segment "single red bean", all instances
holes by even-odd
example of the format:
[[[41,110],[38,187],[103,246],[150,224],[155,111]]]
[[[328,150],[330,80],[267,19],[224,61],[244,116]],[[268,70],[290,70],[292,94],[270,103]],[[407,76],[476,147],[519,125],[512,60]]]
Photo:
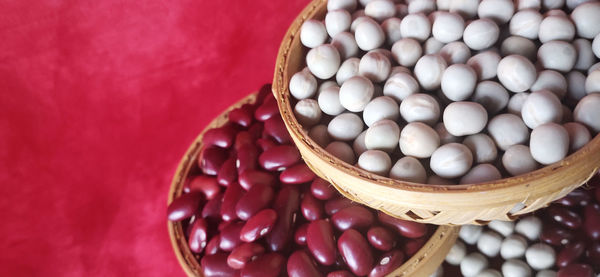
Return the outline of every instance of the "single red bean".
[[[199,175],[195,177],[188,183],[187,188],[188,191],[198,191],[203,193],[206,199],[210,200],[214,198],[221,192],[221,188],[218,183],[216,178],[211,176]],[[184,192],[186,189],[184,186]]]
[[[238,150],[237,155],[236,164],[238,175],[246,170],[251,169],[257,169],[257,159],[259,156],[259,152],[257,146],[253,145],[244,145]]]
[[[226,125],[221,127],[210,129],[205,132],[203,136],[202,141],[205,147],[216,146],[222,148],[228,148],[232,146],[237,130],[231,125]]]
[[[377,249],[383,251],[389,251],[396,245],[397,241],[397,237],[389,230],[383,227],[379,226],[374,226],[369,229],[367,233],[367,239],[372,246]]]
[[[256,142],[259,147],[263,152],[273,147],[277,146],[277,144],[270,139],[266,138],[259,138]]]
[[[417,252],[424,246],[428,239],[429,238],[422,237],[420,238],[407,240],[404,244],[404,252],[408,257],[412,256]]]
[[[220,218],[221,213],[222,195],[223,194],[219,194],[212,199],[208,201],[207,202],[202,209],[201,213],[201,217],[204,218]]]
[[[236,269],[241,269],[250,261],[257,258],[257,257],[265,252],[265,248],[261,245],[257,243],[243,243],[236,247],[229,255],[227,259],[227,263],[231,268]]]
[[[540,235],[540,240],[546,243],[551,245],[558,246],[564,245],[570,242],[573,238],[573,233],[560,227],[552,225],[544,226]]]
[[[593,271],[591,267],[589,265],[585,264],[580,264],[574,263],[560,269],[557,273],[557,277],[593,277]]]
[[[279,191],[273,206],[273,209],[277,212],[278,218],[270,234],[267,235],[266,242],[270,250],[274,252],[284,250],[289,243],[293,234],[293,224],[295,223],[296,213],[299,210],[300,194],[297,188],[289,186],[285,186]]]
[[[263,122],[271,118],[279,115],[279,109],[276,100],[272,97],[266,97],[264,101],[262,103],[256,110],[254,115],[256,119]]]
[[[324,206],[326,214],[330,216],[334,215],[336,213],[340,210],[348,207],[358,205],[352,201],[348,199],[343,197],[338,197],[340,198],[334,198],[327,201],[326,201]]]
[[[262,185],[271,186],[275,185],[276,179],[271,173],[265,172],[258,170],[252,169],[248,169],[244,171],[239,175],[239,182],[242,187],[246,190],[248,190],[252,187],[256,185]]]
[[[306,251],[302,250],[297,250],[290,255],[287,262],[287,270],[288,276],[293,277],[313,277],[324,276],[319,270],[316,263]]]
[[[239,200],[235,207],[236,213],[239,218],[243,220],[247,220],[255,214],[261,210],[269,206],[274,196],[274,191],[272,187],[268,186],[261,185],[257,185],[250,188],[247,193],[242,196]]]
[[[216,147],[208,147],[203,150],[198,160],[198,165],[204,174],[213,176],[218,174],[218,172],[222,166],[229,156],[228,151],[224,149]]]
[[[357,231],[353,229],[348,229],[342,233],[337,242],[338,248],[339,251],[351,271],[358,276],[364,276],[368,274],[373,267],[374,260],[373,255],[367,242],[363,236]]]
[[[227,253],[220,252],[212,255],[205,255],[201,260],[201,264],[202,270],[203,275],[207,277],[212,277],[233,276],[237,273],[233,268],[229,267],[227,263]]]
[[[600,242],[596,241],[598,242],[593,242],[592,244],[588,245],[585,253],[588,261],[592,262],[593,263],[598,264],[598,261],[600,261]]]
[[[221,216],[224,221],[232,221],[238,218],[236,211],[236,205],[240,199],[244,194],[242,187],[238,183],[234,182],[229,185],[225,191],[223,198],[221,206]]]
[[[276,277],[280,275],[283,271],[286,263],[286,258],[280,254],[276,252],[270,252],[272,253],[267,253],[246,264],[246,265],[241,271],[241,277]]]
[[[229,157],[223,164],[217,175],[217,181],[220,185],[227,186],[232,183],[235,182],[238,177],[236,165],[236,157]]]
[[[277,218],[277,214],[274,210],[270,209],[265,209],[250,217],[242,229],[240,235],[240,240],[247,242],[252,242],[270,233],[275,223]]]
[[[279,177],[281,182],[287,184],[300,184],[309,182],[313,180],[316,176],[311,170],[305,163],[300,163],[286,169],[281,173]]]
[[[555,202],[562,205],[571,207],[574,206],[583,206],[587,205],[590,201],[591,197],[588,193],[588,192],[580,188],[575,190],[574,190],[564,197],[556,201]]]
[[[589,205],[584,208],[584,218],[583,229],[589,238],[596,241],[600,239],[600,204],[595,203],[590,205]]]
[[[556,258],[556,265],[559,267],[564,267],[573,262],[577,260],[581,257],[585,250],[585,244],[581,241],[577,241],[568,244],[559,252]]]
[[[328,200],[334,197],[337,193],[334,187],[328,182],[320,178],[317,178],[311,183],[310,190],[314,197],[320,200]]]
[[[256,100],[256,103],[262,103],[267,100],[265,99],[270,99],[274,100],[274,97],[271,83],[267,83],[262,85],[258,92]]]
[[[244,226],[244,222],[236,222],[228,225],[221,230],[219,248],[224,251],[232,251],[236,247],[242,243],[240,236],[241,231]]]
[[[249,127],[252,123],[254,119],[253,114],[254,114],[254,110],[251,105],[244,105],[241,107],[237,108],[230,111],[228,115],[229,119],[229,121],[237,124],[243,127]]]
[[[371,271],[368,276],[371,277],[381,277],[385,276],[389,274],[399,267],[404,263],[404,253],[399,250],[394,250],[384,254],[380,257],[378,261]]]
[[[218,234],[214,236],[208,241],[208,242],[205,248],[205,255],[213,255],[217,253],[219,249],[220,241],[220,235]]]
[[[281,117],[277,116],[278,117],[272,117],[264,122],[264,128],[263,132],[267,134],[280,144],[291,144],[292,140]]]
[[[401,235],[408,238],[419,238],[425,235],[427,231],[427,225],[419,223],[400,219],[396,218],[379,211],[378,216],[379,221],[391,227],[394,227],[398,232]]]
[[[317,199],[309,193],[304,193],[302,197],[300,208],[303,215],[307,220],[312,221],[317,220],[323,218],[324,211],[323,207],[323,203]]]
[[[558,205],[552,205],[546,209],[547,213],[550,218],[561,225],[567,227],[571,229],[577,229],[581,226],[582,222],[581,218],[578,214]]]
[[[344,231],[351,228],[354,229],[365,229],[371,226],[374,221],[374,217],[372,212],[368,209],[362,206],[357,205],[345,208],[339,211],[332,216],[331,220],[334,226],[339,230]]]
[[[234,149],[239,152],[242,148],[243,147],[249,145],[254,145],[255,143],[255,139],[250,132],[246,131],[242,131],[238,133],[237,134],[235,138]]]
[[[296,147],[288,145],[281,145],[269,149],[263,152],[259,157],[259,162],[262,167],[267,170],[272,171],[276,171],[284,169],[295,164],[300,161],[300,155]]]
[[[301,246],[306,245],[307,231],[309,223],[304,223],[297,228],[294,235],[294,239],[296,243],[296,244],[301,245]]]
[[[207,243],[208,237],[208,224],[204,218],[197,218],[192,224],[191,231],[189,235],[188,241],[188,245],[191,251],[195,253],[200,253],[205,247]]]
[[[320,263],[324,265],[332,265],[336,259],[336,252],[335,239],[331,223],[325,220],[317,220],[310,223],[307,228],[306,239],[307,245],[314,258]]]
[[[180,221],[189,218],[196,213],[200,206],[204,201],[204,197],[202,192],[189,192],[191,193],[184,194],[173,200],[169,205],[167,209],[167,215],[169,220],[174,221]]]
[[[346,270],[336,270],[338,271],[334,271],[327,274],[327,277],[354,277],[355,275],[350,272]]]

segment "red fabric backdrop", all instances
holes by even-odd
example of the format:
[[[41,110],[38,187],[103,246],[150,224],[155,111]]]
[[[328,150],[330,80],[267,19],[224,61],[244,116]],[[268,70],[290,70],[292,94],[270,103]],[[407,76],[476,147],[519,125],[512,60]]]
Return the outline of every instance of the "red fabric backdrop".
[[[200,130],[227,106],[271,80],[278,47],[287,27],[309,0],[288,1],[248,0],[224,1],[197,0],[177,1],[121,1],[18,0],[0,2],[0,225],[0,276],[184,276],[170,246],[166,227],[165,214],[167,193],[172,175],[181,157]]]

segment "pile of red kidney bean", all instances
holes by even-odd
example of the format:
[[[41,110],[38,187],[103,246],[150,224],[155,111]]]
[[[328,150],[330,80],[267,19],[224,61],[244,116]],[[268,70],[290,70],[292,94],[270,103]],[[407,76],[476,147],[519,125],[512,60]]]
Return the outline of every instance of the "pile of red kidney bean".
[[[167,215],[169,220],[181,222],[187,236],[189,248],[200,262],[204,276],[215,276],[296,276],[384,276],[401,265],[424,245],[434,230],[426,225],[397,219],[365,207],[344,198],[327,182],[315,176],[302,160],[285,127],[269,85],[265,85],[260,90],[255,104],[246,104],[229,112],[229,122],[221,127],[209,130],[203,136],[203,149],[184,187],[184,193],[169,205]]]
[[[548,270],[556,272],[556,277],[589,277],[600,276],[600,172],[591,178],[586,185],[573,191],[566,196],[554,202],[547,208],[537,211],[533,215],[542,220],[542,228],[538,239],[528,241],[529,245],[539,242],[552,246],[556,254],[555,265]],[[444,276],[460,276],[460,268],[444,262]],[[489,267],[499,271],[504,261],[499,255],[489,260]],[[478,252],[477,248],[473,245],[467,245],[467,253]],[[492,230],[485,226],[486,231]]]

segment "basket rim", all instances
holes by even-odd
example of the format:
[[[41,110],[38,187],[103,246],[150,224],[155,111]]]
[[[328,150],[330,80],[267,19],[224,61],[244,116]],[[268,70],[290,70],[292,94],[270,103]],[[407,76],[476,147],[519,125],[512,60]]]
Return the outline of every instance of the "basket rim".
[[[563,169],[582,157],[592,153],[600,152],[600,132],[583,147],[567,156],[558,162],[544,166],[528,173],[480,183],[447,185],[435,184],[424,184],[398,180],[378,175],[349,164],[330,154],[310,138],[293,114],[290,99],[291,99],[288,85],[289,81],[284,79],[289,64],[288,59],[292,43],[298,36],[302,23],[307,20],[313,18],[318,11],[319,6],[325,4],[328,0],[312,0],[296,18],[289,27],[280,46],[276,62],[272,91],[275,96],[281,114],[287,127],[289,131],[297,136],[297,141],[305,146],[314,155],[324,161],[333,161],[336,168],[353,177],[368,182],[374,186],[380,186],[404,191],[430,193],[481,193],[522,186],[538,178]],[[586,180],[592,177],[594,173],[598,171],[600,165],[597,165],[595,171]]]

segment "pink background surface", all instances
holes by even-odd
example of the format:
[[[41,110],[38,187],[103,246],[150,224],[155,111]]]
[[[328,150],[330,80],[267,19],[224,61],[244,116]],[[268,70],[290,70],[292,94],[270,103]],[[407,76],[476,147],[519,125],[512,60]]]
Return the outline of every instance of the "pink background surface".
[[[167,232],[165,215],[167,194],[172,176],[180,159],[191,142],[210,120],[228,106],[272,79],[274,64],[279,44],[288,26],[309,0],[285,1],[247,0],[225,1],[116,1],[19,0],[0,2],[0,195],[0,218],[0,276],[184,276],[171,248]]]

